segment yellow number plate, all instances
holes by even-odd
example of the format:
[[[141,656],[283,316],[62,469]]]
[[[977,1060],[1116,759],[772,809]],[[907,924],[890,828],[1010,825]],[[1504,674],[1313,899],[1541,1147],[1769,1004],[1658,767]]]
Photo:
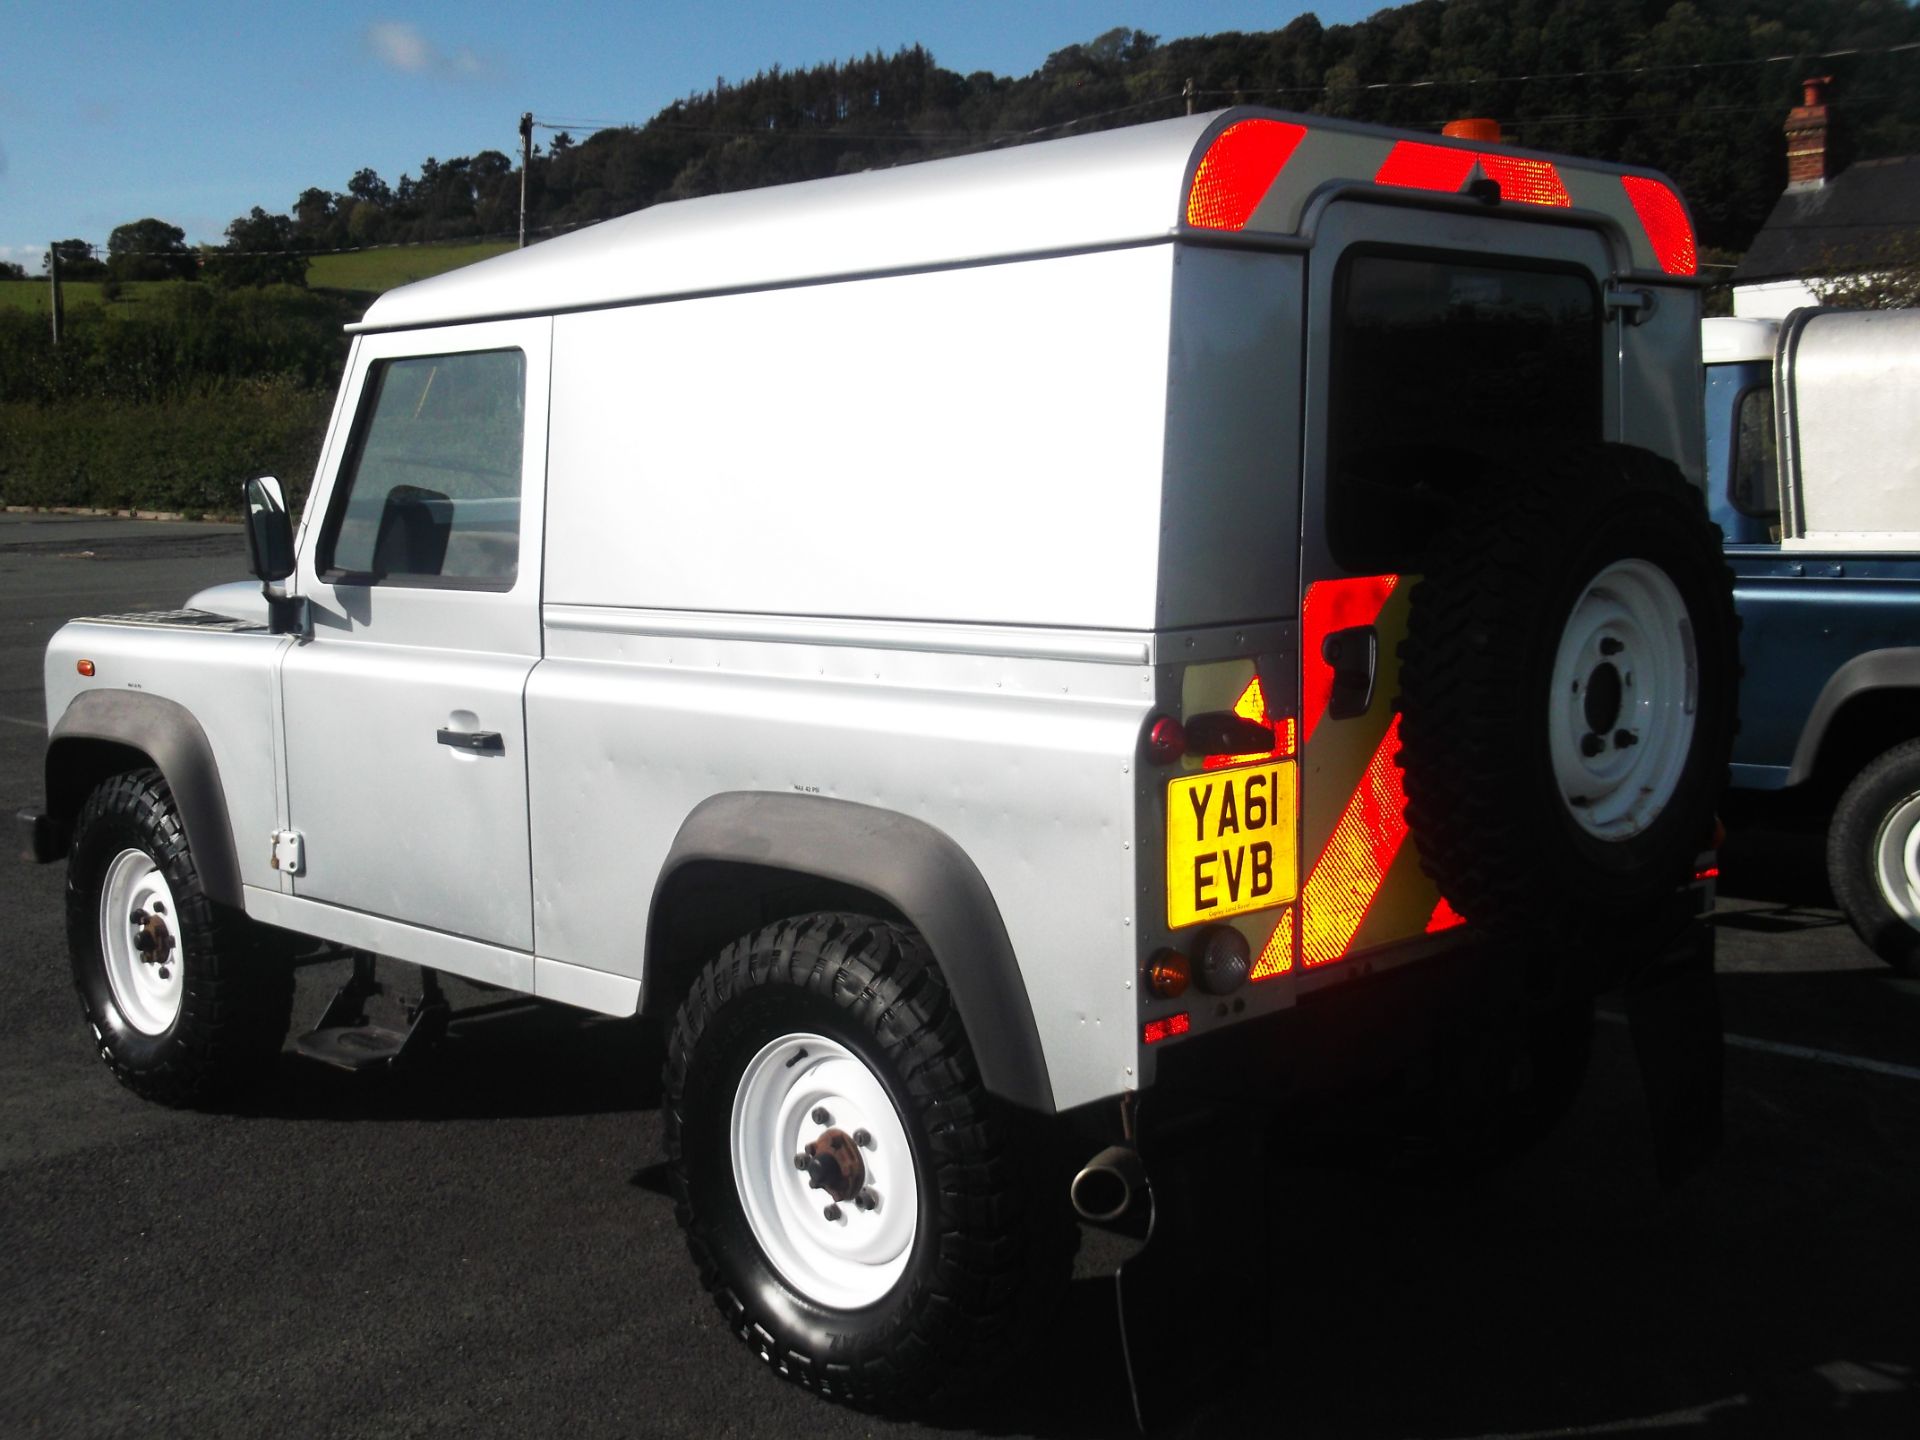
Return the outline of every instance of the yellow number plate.
[[[1167,791],[1167,924],[1172,929],[1261,909],[1295,899],[1297,892],[1297,765],[1290,760],[1172,778]]]

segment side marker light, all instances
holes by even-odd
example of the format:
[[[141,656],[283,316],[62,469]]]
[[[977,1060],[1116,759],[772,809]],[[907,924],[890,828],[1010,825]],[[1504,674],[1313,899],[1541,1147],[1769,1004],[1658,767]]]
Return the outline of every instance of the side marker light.
[[[1697,273],[1697,254],[1693,230],[1683,205],[1673,190],[1660,181],[1640,176],[1622,176],[1621,182],[1640,221],[1663,272],[1672,275],[1690,276]]]
[[[1186,754],[1188,746],[1186,734],[1180,721],[1170,716],[1163,716],[1152,723],[1146,742],[1147,759],[1152,763],[1160,765],[1174,764]]]
[[[84,677],[93,678],[96,673],[95,661],[83,658],[77,661],[76,666],[77,673]]]
[[[1186,223],[1195,228],[1229,231],[1242,230],[1307,132],[1304,125],[1264,119],[1248,119],[1229,126],[1212,141],[1196,170],[1187,196]]]

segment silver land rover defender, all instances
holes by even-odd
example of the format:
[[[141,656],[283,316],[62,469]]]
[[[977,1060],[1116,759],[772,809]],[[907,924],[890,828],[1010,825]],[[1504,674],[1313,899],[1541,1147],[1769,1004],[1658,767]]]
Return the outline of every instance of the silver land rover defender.
[[[1452,1075],[1502,1134],[1545,1123],[1579,1083],[1596,990],[1701,963],[1700,886],[1734,722],[1734,624],[1718,538],[1705,510],[1694,236],[1682,200],[1660,176],[1501,146],[1241,109],[983,155],[660,206],[382,296],[362,321],[297,534],[276,481],[248,483],[256,587],[218,586],[176,611],[76,619],[48,647],[46,808],[29,818],[39,858],[66,861],[73,974],[102,1058],[125,1085],[166,1104],[218,1103],[256,1083],[284,1045],[295,960],[353,955],[354,978],[299,1049],[346,1066],[385,1062],[447,1019],[427,1002],[408,1031],[365,1019],[377,957],[490,985],[670,1027],[665,1106],[671,1180],[695,1262],[732,1329],[789,1378],[836,1398],[901,1407],[936,1395],[1004,1341],[1062,1272],[1051,1241],[1068,1209],[1116,1225],[1164,1201],[1151,1137],[1172,1118],[1309,1093],[1333,1074]],[[1719,1037],[1704,1021],[1649,1090],[1698,1098]]]

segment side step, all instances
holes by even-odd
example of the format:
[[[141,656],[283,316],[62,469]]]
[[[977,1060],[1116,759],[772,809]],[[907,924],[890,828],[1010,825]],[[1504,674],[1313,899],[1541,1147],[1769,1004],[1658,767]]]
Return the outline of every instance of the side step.
[[[433,970],[422,970],[422,993],[418,1002],[404,1007],[405,1027],[370,1020],[366,1002],[387,992],[375,975],[375,956],[356,951],[352,976],[330,1001],[317,1027],[294,1042],[297,1052],[319,1062],[349,1072],[392,1069],[443,1039],[451,1013]]]

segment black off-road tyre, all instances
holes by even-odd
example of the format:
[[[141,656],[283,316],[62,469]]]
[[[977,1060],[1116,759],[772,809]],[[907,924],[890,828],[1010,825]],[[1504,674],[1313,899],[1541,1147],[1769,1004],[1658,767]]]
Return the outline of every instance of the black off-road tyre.
[[[69,856],[66,895],[67,931],[73,978],[100,1057],[121,1083],[147,1099],[174,1106],[220,1106],[242,1098],[270,1072],[288,1030],[293,992],[292,969],[281,936],[207,897],[169,786],[157,768],[114,775],[94,790],[80,810]],[[165,882],[174,903],[169,925],[181,978],[176,1014],[163,1030],[144,1029],[133,1022],[109,978],[101,909],[103,884],[116,857],[131,851],[144,852]]]
[[[1472,494],[1426,558],[1401,650],[1402,765],[1409,823],[1424,867],[1456,910],[1490,935],[1538,950],[1544,941],[1573,949],[1603,946],[1648,917],[1690,881],[1696,856],[1710,846],[1735,728],[1738,626],[1718,528],[1707,518],[1703,497],[1672,464],[1649,453],[1623,446],[1594,446],[1544,462],[1527,476],[1494,479]],[[1668,798],[1641,818],[1638,832],[1604,839],[1579,822],[1554,770],[1548,716],[1555,663],[1576,614],[1589,624],[1591,582],[1622,565],[1650,567],[1669,583],[1683,606],[1692,644],[1693,727],[1683,746],[1673,729],[1677,767]]]
[[[666,1068],[666,1142],[677,1212],[702,1280],[732,1330],[784,1378],[823,1395],[866,1408],[924,1413],[960,1402],[1064,1287],[1070,1253],[1051,1245],[1036,1163],[1019,1115],[987,1095],[945,979],[918,934],[895,923],[851,914],[815,914],[778,922],[732,944],[701,972],[678,1014]],[[734,1171],[731,1128],[747,1068],[770,1046],[793,1034],[826,1037],[858,1058],[880,1083],[905,1130],[917,1171],[918,1220],[903,1273],[883,1295],[855,1309],[824,1304],[784,1276],[756,1239]]]
[[[1828,833],[1827,864],[1833,895],[1862,941],[1884,961],[1907,975],[1920,977],[1920,894],[1900,860],[1907,840],[1920,825],[1920,739],[1894,746],[1865,767],[1847,787],[1837,803]]]

